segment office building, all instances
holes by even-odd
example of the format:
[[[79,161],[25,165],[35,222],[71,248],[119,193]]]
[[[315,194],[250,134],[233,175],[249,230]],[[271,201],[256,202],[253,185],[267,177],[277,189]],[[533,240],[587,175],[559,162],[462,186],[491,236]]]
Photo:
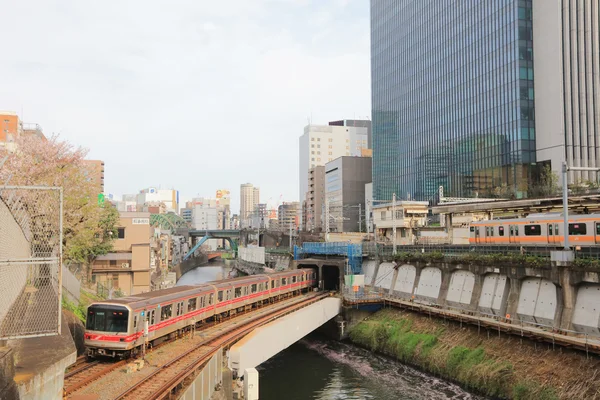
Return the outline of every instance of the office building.
[[[113,251],[107,254],[96,257],[92,264],[92,283],[99,282],[108,289],[120,290],[125,295],[139,294],[150,291],[151,261],[150,240],[152,236],[152,229],[150,225],[150,213],[138,212],[120,212],[120,218],[117,230],[117,237],[113,245]]]
[[[255,212],[260,200],[260,191],[258,187],[254,187],[250,182],[245,184],[241,184],[240,189],[240,217],[241,227],[247,227],[252,223],[251,218],[253,213]]]
[[[353,125],[339,125],[345,123],[345,121],[336,121],[332,122],[328,125],[309,125],[304,128],[304,133],[299,140],[299,194],[301,202],[305,200],[308,189],[308,178],[309,170],[318,166],[323,166],[328,162],[342,156],[361,156],[362,149],[368,148],[370,127],[369,121],[357,121],[353,120]]]
[[[95,190],[96,194],[104,193],[104,162],[100,160],[83,160],[83,165],[86,174],[89,180],[92,181],[96,189]]]
[[[303,221],[303,228],[309,232],[318,232],[322,231],[322,216],[325,194],[325,166],[317,166],[310,169],[308,175],[308,189],[306,193],[306,198],[304,202]]]
[[[291,228],[292,230],[296,230],[299,228],[300,202],[283,202],[278,208],[278,224],[279,230],[283,231],[287,231]]]
[[[451,2],[432,0],[372,0],[371,5],[371,49],[373,136],[373,188],[375,200],[391,200],[394,191],[400,199],[432,200],[441,185],[447,194],[454,197],[484,196],[496,187],[507,186],[519,197],[525,197],[534,187],[544,164],[558,171],[565,155],[571,165],[597,166],[600,161],[596,144],[600,139],[598,119],[600,85],[598,51],[598,0],[518,0]]]
[[[144,205],[148,206],[148,205],[156,202],[165,204],[167,212],[172,212],[179,213],[179,193],[177,190],[163,189],[159,189],[152,187],[141,190],[137,195],[136,199],[138,210],[142,210]]]
[[[366,210],[365,197],[365,185],[372,180],[372,159],[363,157],[350,157],[346,156],[335,159],[325,165],[325,193],[326,203],[323,218],[326,226],[326,214],[328,210],[329,222],[329,232],[365,232],[366,228],[364,215]]]
[[[19,137],[30,135],[41,139],[46,140],[41,128],[38,124],[32,123],[25,123],[21,120],[16,112],[10,111],[0,111],[0,146],[3,147],[12,152],[16,149],[16,142]]]

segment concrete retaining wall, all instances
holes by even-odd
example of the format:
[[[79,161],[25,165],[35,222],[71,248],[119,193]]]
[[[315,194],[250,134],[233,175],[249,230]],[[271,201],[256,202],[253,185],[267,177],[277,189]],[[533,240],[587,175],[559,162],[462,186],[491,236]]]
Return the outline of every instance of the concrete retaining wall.
[[[185,400],[209,400],[215,391],[215,387],[222,382],[223,350],[219,349],[213,356],[192,383],[179,398]]]
[[[27,240],[21,228],[4,202],[0,198],[0,260],[15,259],[26,259],[31,257],[30,243]],[[13,266],[0,265],[0,292],[2,295],[2,302],[0,302],[0,323],[4,317],[24,288],[26,284],[27,276],[27,270],[26,266]]]
[[[247,261],[252,263],[265,265],[265,247],[238,247],[238,257],[240,260]]]
[[[418,303],[435,305],[444,308],[457,309],[487,317],[509,317],[520,322],[600,336],[600,272],[564,267],[533,268],[509,266],[490,266],[411,262],[398,265],[391,263],[374,263],[370,261],[364,264],[365,284],[371,283],[368,278],[371,274],[375,277],[371,284],[381,292],[394,297],[413,300]]]

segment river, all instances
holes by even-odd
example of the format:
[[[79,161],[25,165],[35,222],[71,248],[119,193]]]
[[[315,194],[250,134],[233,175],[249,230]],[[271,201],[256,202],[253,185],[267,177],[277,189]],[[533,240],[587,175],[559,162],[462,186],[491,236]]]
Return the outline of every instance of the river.
[[[402,364],[390,358],[378,355],[348,343],[330,340],[318,335],[310,335],[259,366],[259,388],[261,400],[305,400],[309,399],[322,400],[442,400],[446,399],[467,400],[479,400],[484,398],[466,392],[457,386]],[[226,262],[209,264],[190,271],[181,278],[177,285],[198,284],[229,276],[230,268]]]

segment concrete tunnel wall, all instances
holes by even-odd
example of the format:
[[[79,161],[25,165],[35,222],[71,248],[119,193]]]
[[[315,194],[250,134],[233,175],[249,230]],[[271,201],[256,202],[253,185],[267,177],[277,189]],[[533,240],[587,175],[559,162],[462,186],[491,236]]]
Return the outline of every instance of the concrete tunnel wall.
[[[387,263],[367,266],[369,273],[373,275],[372,286],[389,296],[452,309],[459,309],[469,313],[480,313],[482,317],[504,317],[508,314],[514,320],[600,336],[600,273],[593,271],[576,271],[572,269],[559,267],[546,268],[500,267],[469,265],[458,265],[445,263],[433,264],[415,262],[398,265]]]

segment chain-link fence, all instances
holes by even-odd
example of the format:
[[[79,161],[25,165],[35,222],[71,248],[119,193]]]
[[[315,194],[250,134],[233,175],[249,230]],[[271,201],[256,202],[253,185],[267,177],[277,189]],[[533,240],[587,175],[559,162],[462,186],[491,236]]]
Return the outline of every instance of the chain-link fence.
[[[61,268],[62,246],[62,188],[49,187],[0,186],[0,339],[12,339],[41,336],[60,334],[62,277]]]

